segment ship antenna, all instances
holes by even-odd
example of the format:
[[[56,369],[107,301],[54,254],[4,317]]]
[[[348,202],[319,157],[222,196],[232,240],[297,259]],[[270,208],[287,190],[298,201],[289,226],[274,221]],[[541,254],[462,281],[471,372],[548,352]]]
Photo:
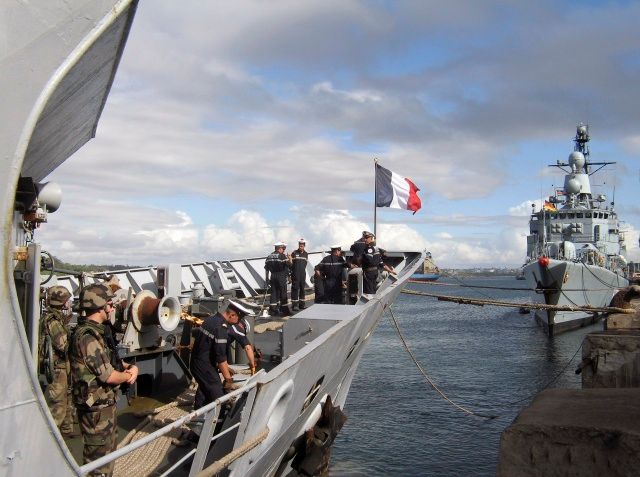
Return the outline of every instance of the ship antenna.
[[[612,210],[613,210],[615,203],[615,196],[616,188],[615,183],[613,187],[612,202],[611,201]]]

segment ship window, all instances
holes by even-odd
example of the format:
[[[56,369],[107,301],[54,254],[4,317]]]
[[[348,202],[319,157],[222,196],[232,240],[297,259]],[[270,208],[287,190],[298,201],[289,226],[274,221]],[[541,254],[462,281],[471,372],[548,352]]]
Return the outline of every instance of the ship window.
[[[576,216],[576,218],[583,218],[583,213],[577,213]]]
[[[564,219],[566,218],[566,214],[562,213],[560,215],[559,213],[559,217],[560,219]]]
[[[591,212],[587,212],[585,215],[586,218],[591,218],[592,216]]]
[[[301,413],[311,404],[317,395],[320,390],[322,383],[324,379],[324,376],[321,376],[311,388],[307,394],[302,408]]]
[[[605,220],[606,219],[608,218],[608,214],[606,212],[604,215]]]
[[[575,214],[571,213],[570,212],[567,216],[568,219],[572,219],[575,218]]]

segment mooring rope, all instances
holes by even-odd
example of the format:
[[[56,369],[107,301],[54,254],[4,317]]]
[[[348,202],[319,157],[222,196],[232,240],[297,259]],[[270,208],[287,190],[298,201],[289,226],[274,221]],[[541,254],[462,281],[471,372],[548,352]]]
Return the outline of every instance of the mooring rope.
[[[266,439],[269,433],[269,427],[265,426],[262,431],[252,438],[246,441],[240,446],[231,452],[215,462],[197,474],[197,477],[212,477],[219,473],[240,457],[244,455],[254,448]]]
[[[511,307],[516,308],[525,307],[531,309],[547,309],[559,311],[579,311],[590,312],[613,313],[633,314],[637,311],[631,307],[631,309],[615,307],[570,306],[552,305],[526,302],[520,303],[495,300],[483,300],[457,296],[443,295],[407,289],[403,289],[402,293],[436,298],[441,301],[449,301],[461,304],[467,304],[479,306],[489,305],[494,306]]]
[[[407,283],[443,287],[457,287],[475,289],[488,289],[508,291],[517,291],[540,292],[544,291],[553,292],[561,292],[565,291],[569,292],[584,291],[592,292],[595,291],[607,291],[617,289],[625,288],[627,287],[608,286],[606,288],[572,289],[544,288],[545,289],[526,287],[510,287],[486,285],[470,285],[463,282],[463,281],[453,277],[459,283],[433,282],[429,282],[417,280],[408,280]]]
[[[552,384],[563,374],[574,359],[582,347],[581,343],[577,350],[561,370],[550,380],[543,386],[533,393],[529,394],[527,397],[511,402],[494,406],[497,408],[509,407],[530,399],[546,389]]]
[[[412,351],[409,347],[390,306],[388,308],[393,323],[400,340],[412,360],[422,375],[426,380],[439,395],[453,406],[467,414],[487,419],[493,419],[499,417],[496,415],[489,415],[473,411],[456,403],[452,400],[444,393],[427,373],[418,361]]]
[[[120,458],[115,461],[114,476],[139,477],[145,477],[154,473],[160,466],[173,445],[188,428],[182,426],[138,449]],[[153,433],[158,428],[168,424],[186,415],[189,411],[176,407],[172,407],[155,416],[148,416],[141,424],[133,435],[127,437],[127,442],[132,442]]]
[[[414,355],[401,331],[398,323],[390,306],[389,309],[391,319],[399,338],[410,357],[420,372],[427,381],[440,396],[455,407],[468,415],[472,415],[486,419],[494,419],[500,417],[500,415],[489,415],[472,411],[454,402],[443,392],[426,372]],[[563,367],[554,377],[541,387],[534,392],[519,400],[502,404],[498,404],[491,406],[495,409],[502,409],[513,406],[520,403],[531,399],[538,394],[546,389],[558,379],[562,375],[563,375],[582,347],[581,344],[576,351]]]
[[[113,475],[117,477],[146,477],[155,473],[172,447],[189,428],[185,425],[155,440],[116,460]],[[189,412],[183,408],[192,408],[195,389],[193,384],[180,394],[174,401],[156,408],[136,413],[138,417],[146,416],[135,428],[131,430],[118,446],[120,448],[134,441],[142,438],[152,433],[159,428],[179,419]]]
[[[487,285],[468,285],[458,279],[458,283],[436,282],[431,282],[416,280],[409,279],[407,283],[433,286],[442,287],[459,287],[477,289],[492,289],[514,291],[534,291],[534,289],[527,287],[502,287]]]

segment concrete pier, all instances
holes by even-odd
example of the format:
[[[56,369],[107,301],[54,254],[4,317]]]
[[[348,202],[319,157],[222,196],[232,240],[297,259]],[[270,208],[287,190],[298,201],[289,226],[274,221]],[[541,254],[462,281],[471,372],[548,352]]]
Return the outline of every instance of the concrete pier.
[[[503,477],[536,476],[640,476],[640,314],[639,287],[630,287],[616,295],[612,306],[637,309],[636,314],[610,314],[605,323],[605,330],[588,334],[582,343],[582,361],[576,365],[582,374],[582,389],[549,389],[541,392],[527,408],[523,409],[515,420],[502,434],[497,475]]]
[[[606,330],[608,331],[590,333],[585,338],[582,344],[582,387],[586,389],[593,388],[617,388],[640,387],[640,330]]]
[[[589,389],[585,390],[551,389],[542,392],[533,401],[502,434],[497,475],[501,477],[562,476],[636,476],[640,474],[640,389],[630,388],[626,389]]]

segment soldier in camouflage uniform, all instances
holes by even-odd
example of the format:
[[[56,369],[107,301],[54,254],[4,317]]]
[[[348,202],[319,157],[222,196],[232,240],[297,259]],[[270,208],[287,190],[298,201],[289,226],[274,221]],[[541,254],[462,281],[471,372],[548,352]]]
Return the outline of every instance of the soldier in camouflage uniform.
[[[50,337],[53,353],[53,381],[48,385],[46,393],[50,409],[55,422],[64,437],[75,437],[73,426],[73,415],[74,409],[71,397],[70,384],[70,365],[68,357],[69,335],[68,323],[71,316],[71,294],[64,286],[53,286],[48,289],[47,294],[48,310],[43,316],[41,322],[41,337],[43,341],[46,334]]]
[[[138,376],[137,366],[122,362],[124,371],[120,372],[115,369],[111,350],[105,340],[105,323],[114,311],[112,290],[104,284],[92,284],[82,289],[79,296],[80,308],[86,315],[86,319],[76,327],[72,336],[70,353],[73,383],[73,399],[77,409],[80,427],[84,440],[83,463],[91,462],[115,450],[117,437],[116,418],[116,393],[118,385],[125,383],[133,384]],[[111,476],[114,466],[113,462],[89,474],[95,476]]]

